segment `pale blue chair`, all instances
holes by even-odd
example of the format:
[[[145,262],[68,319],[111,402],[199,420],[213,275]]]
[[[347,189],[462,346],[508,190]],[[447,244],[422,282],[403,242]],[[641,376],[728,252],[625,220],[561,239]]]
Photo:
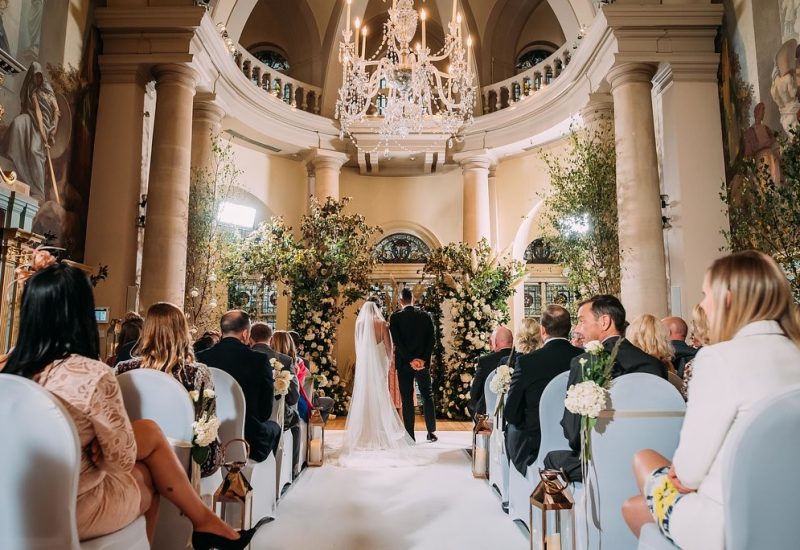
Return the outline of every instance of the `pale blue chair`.
[[[730,436],[728,458],[723,467],[723,502],[725,522],[725,546],[727,550],[747,550],[755,548],[786,550],[798,548],[800,537],[800,523],[797,518],[796,499],[800,491],[800,474],[797,470],[797,458],[800,454],[800,438],[797,434],[800,423],[800,385],[795,385],[776,396],[765,399],[752,408],[748,418],[735,426]],[[663,536],[655,524],[648,524],[642,529],[638,550],[675,550],[676,546]]]
[[[488,376],[484,387],[484,391],[486,407],[486,414],[489,415],[493,422],[493,430],[490,440],[489,461],[489,480],[490,486],[494,487],[498,492],[502,502],[508,501],[507,490],[507,485],[509,469],[508,466],[508,457],[505,451],[504,442],[504,434],[502,430],[502,414],[498,419],[494,413],[496,409],[498,401],[498,395],[489,387],[497,371],[494,371]]]
[[[549,382],[542,394],[539,406],[539,412],[541,436],[540,449],[536,461],[528,467],[525,477],[512,465],[510,466],[509,483],[509,515],[512,520],[519,520],[530,530],[529,520],[530,496],[539,481],[539,468],[543,468],[543,459],[550,451],[570,448],[564,434],[560,422],[563,415],[565,398],[569,373],[565,371]]]
[[[641,449],[652,449],[669,458],[673,456],[678,443],[686,406],[682,396],[673,385],[666,380],[650,374],[634,373],[619,377],[612,382],[610,390],[610,408],[602,412],[591,435],[593,459],[593,468],[589,473],[590,481],[588,542],[585,516],[585,484],[573,484],[574,490],[578,548],[610,548],[621,550],[637,548],[637,541],[623,520],[621,510],[623,504],[629,497],[639,493],[631,465],[633,455]]]

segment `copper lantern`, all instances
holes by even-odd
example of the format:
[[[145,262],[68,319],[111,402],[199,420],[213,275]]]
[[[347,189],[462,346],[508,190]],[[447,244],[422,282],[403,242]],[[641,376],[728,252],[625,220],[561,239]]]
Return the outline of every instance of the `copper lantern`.
[[[575,550],[575,535],[574,500],[569,490],[567,477],[563,470],[539,469],[540,480],[530,497],[530,544],[531,550]],[[539,509],[541,520],[538,525],[534,525],[534,509]],[[566,522],[567,532],[562,528]]]
[[[313,409],[308,423],[308,449],[307,462],[308,466],[322,466],[324,461],[324,441],[325,423],[320,413],[319,409]]]
[[[472,455],[472,473],[475,478],[489,479],[489,456],[490,440],[493,429],[492,424],[487,415],[477,415],[478,421],[473,430]]]

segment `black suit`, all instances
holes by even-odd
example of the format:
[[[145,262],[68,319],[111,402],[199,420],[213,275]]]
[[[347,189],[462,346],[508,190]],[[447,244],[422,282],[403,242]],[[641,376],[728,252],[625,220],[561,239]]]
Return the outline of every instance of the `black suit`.
[[[427,431],[432,434],[436,429],[435,412],[430,367],[435,338],[434,322],[429,314],[412,306],[407,306],[400,311],[394,313],[390,318],[390,330],[394,345],[395,364],[402,404],[403,421],[407,431],[414,439],[414,428],[413,385],[415,378],[421,394]],[[425,368],[417,371],[410,366],[412,359],[422,359],[425,363]]]
[[[503,348],[503,349],[484,355],[478,358],[470,390],[470,398],[468,402],[467,407],[473,419],[479,414],[486,414],[486,407],[484,389],[486,380],[489,376],[511,353],[511,348]]]
[[[579,454],[581,448],[580,427],[581,416],[570,412],[565,408],[561,423],[565,436],[568,440],[571,450],[567,451],[551,451],[545,458],[544,464],[548,468],[558,469],[563,467],[571,481],[581,481],[582,477]],[[658,359],[646,353],[626,340],[622,340],[614,366],[611,373],[612,379],[629,373],[649,373],[667,379],[667,373],[666,366]],[[579,362],[581,358],[589,358],[589,353],[584,353],[572,360],[567,388],[582,381],[582,372]],[[611,351],[619,337],[612,337],[605,340],[603,344],[606,350]]]
[[[579,348],[572,346],[567,339],[552,339],[541,348],[533,352],[517,356],[504,410],[505,419],[508,424],[506,432],[506,446],[509,457],[518,471],[525,475],[528,466],[536,460],[541,440],[539,409],[540,400],[545,388],[551,380],[561,373],[569,370],[571,360],[584,352]]]
[[[673,361],[673,366],[676,370],[678,375],[682,378],[686,364],[692,359],[694,358],[698,351],[699,350],[686,344],[685,341],[679,340],[673,340],[671,342],[675,351],[675,355]]]
[[[250,446],[250,456],[253,460],[262,461],[268,457],[270,451],[275,452],[282,431],[280,426],[269,420],[274,402],[274,379],[268,359],[264,354],[252,350],[236,338],[225,337],[215,346],[198,354],[197,361],[212,367],[219,368],[232,376],[242,388],[246,402],[245,425],[245,438]]]

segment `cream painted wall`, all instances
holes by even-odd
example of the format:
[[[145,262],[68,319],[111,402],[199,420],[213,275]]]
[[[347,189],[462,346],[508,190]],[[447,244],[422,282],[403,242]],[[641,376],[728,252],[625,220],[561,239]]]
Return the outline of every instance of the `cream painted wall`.
[[[545,41],[553,43],[560,47],[566,40],[561,26],[555,14],[550,6],[547,2],[542,2],[533,13],[529,19],[519,38],[517,45],[517,55],[530,43],[536,41]]]

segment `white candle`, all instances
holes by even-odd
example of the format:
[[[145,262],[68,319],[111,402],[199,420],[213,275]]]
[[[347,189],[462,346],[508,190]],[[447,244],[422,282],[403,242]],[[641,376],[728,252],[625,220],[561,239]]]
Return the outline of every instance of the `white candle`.
[[[561,540],[559,534],[553,534],[551,535],[546,535],[545,540],[545,550],[561,550]]]
[[[461,27],[462,23],[462,17],[460,13],[458,13],[456,18],[457,26],[457,36],[460,40],[462,35],[462,31]]]
[[[468,35],[467,42],[467,70],[469,70],[471,65],[471,61],[472,53],[471,51],[472,47],[472,40],[471,35]]]
[[[457,6],[458,0],[453,0],[452,14],[452,18],[450,19],[455,20],[456,18],[457,10]]]
[[[355,42],[354,40],[355,48],[355,54],[357,58],[358,56],[359,41],[360,25],[361,27],[360,19],[356,16],[355,23]]]
[[[484,473],[488,471],[488,453],[486,448],[478,447],[475,450],[475,458],[476,472]]]
[[[422,24],[422,47],[425,48],[426,46],[426,12],[423,8],[420,12],[420,17]]]
[[[368,29],[365,25],[362,32],[362,57],[366,59],[366,42],[368,31]]]
[[[352,0],[347,0],[346,22],[346,30],[350,32],[350,24],[351,8],[351,4]]]
[[[320,440],[311,440],[309,448],[309,461],[313,463],[317,463],[321,462],[322,458],[322,449]]]

